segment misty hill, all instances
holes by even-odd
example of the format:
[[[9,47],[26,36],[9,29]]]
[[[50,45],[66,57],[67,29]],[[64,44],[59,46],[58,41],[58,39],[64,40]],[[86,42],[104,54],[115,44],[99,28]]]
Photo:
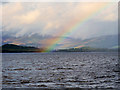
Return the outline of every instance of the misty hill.
[[[52,39],[50,40],[54,39],[53,40],[61,37],[57,37],[53,36],[55,37],[51,36],[47,35],[48,36],[42,36],[38,34],[34,34],[29,36],[27,35],[25,35],[20,37],[16,37],[7,35],[3,35],[2,38],[2,42],[3,46],[5,44],[13,44],[20,45],[24,46],[22,45],[27,46],[32,46],[41,48],[45,48],[44,47],[46,43],[44,41],[48,39]],[[57,44],[58,48],[61,46],[63,46],[65,44],[70,44],[77,43],[81,41],[81,39],[76,39],[68,37],[66,38],[62,41],[62,42]]]
[[[1,47],[0,48],[1,50],[2,48],[2,53],[16,53],[29,52],[42,52],[43,50],[44,49],[34,47],[22,46],[11,44],[6,44]],[[62,49],[55,50],[52,52],[104,52],[113,51],[117,51],[117,49],[112,49],[102,48],[98,48],[86,47],[82,47],[80,48],[76,48]]]
[[[117,49],[113,49],[103,48],[98,48],[86,47],[83,47],[79,48],[74,48],[64,49],[56,50],[56,52],[117,52],[118,50]]]
[[[97,37],[93,38],[84,40],[83,42],[89,42],[85,44],[86,46],[98,48],[107,48],[111,49],[119,47],[118,46],[118,35],[109,35],[105,36]]]
[[[4,46],[3,44],[1,48],[0,46],[0,50],[2,47],[2,51],[3,53],[7,53],[10,52],[8,53],[15,52],[41,52],[43,50],[35,47],[32,47],[28,46],[30,47],[26,46],[20,46],[12,44],[5,44]]]
[[[118,35],[107,35],[105,36],[95,37],[87,39],[81,40],[83,39],[77,39],[69,37],[64,38],[63,41],[60,42],[56,44],[56,48],[54,49],[63,48],[71,48],[78,47],[82,45],[84,45],[86,47],[102,48],[110,48],[108,49],[117,48],[118,46]],[[16,37],[7,35],[3,35],[2,38],[3,41],[2,42],[3,46],[5,44],[11,43],[12,44],[28,46],[32,46],[42,48],[44,48],[45,44],[45,40],[49,39],[53,40],[51,39],[60,38],[58,37],[46,36],[42,36],[38,34],[34,34],[30,36],[27,35],[27,36]]]

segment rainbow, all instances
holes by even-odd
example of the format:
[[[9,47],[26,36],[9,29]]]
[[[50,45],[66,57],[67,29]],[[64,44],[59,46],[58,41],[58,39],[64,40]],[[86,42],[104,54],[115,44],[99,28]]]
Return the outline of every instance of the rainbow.
[[[77,18],[73,20],[71,20],[67,26],[62,30],[59,32],[58,32],[56,36],[61,36],[59,38],[49,39],[45,41],[48,43],[47,49],[46,47],[43,52],[49,52],[53,50],[54,50],[54,49],[57,45],[59,43],[69,36],[71,34],[73,33],[71,32],[75,32],[77,29],[77,28],[81,26],[95,16],[96,16],[101,12],[110,6],[112,4],[107,4],[109,3],[106,4],[102,6],[98,9],[91,13],[87,16],[81,20],[80,18],[80,20]]]

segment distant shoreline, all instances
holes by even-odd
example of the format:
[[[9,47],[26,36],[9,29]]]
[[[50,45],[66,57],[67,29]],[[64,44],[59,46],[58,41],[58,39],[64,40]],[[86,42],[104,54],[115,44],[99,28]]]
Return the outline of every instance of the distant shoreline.
[[[11,44],[4,44],[6,45],[2,45],[0,48],[0,53],[44,53],[45,52],[43,48],[39,48],[28,46],[22,46]],[[48,52],[118,52],[118,49],[117,48],[115,49],[99,48],[86,47],[83,47],[79,48],[75,48],[63,49],[53,50]]]
[[[118,51],[108,51],[104,52],[106,51],[102,52],[103,51],[99,52],[101,51],[97,52],[98,51],[94,52],[0,52],[1,54],[5,53],[3,54],[8,53],[14,53],[12,54],[17,53],[118,53]]]

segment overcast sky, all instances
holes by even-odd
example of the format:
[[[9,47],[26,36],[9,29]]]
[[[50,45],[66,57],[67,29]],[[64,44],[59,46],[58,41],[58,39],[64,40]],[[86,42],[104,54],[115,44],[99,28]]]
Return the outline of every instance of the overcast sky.
[[[3,4],[2,10],[3,10],[2,20],[3,22],[3,33],[6,34],[16,36],[16,37],[24,35],[31,35],[37,33],[43,36],[46,35],[56,36],[67,35],[69,37],[76,38],[80,38],[84,39],[86,38],[95,37],[103,35],[108,35],[117,34],[118,28],[117,30],[118,19],[117,12],[118,14],[118,9],[117,2],[115,3],[93,3],[83,2],[79,3],[71,2],[53,2],[49,2],[39,3],[41,2],[34,3],[30,3],[18,2],[16,3],[7,3]],[[66,34],[71,30],[72,30],[69,34]],[[60,34],[58,33],[62,32],[64,33]],[[73,30],[72,29],[74,27],[75,27]]]

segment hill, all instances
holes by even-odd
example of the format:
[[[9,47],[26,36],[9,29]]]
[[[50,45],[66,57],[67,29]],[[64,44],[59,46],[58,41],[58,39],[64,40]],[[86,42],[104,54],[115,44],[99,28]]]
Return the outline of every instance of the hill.
[[[85,40],[83,41],[85,42],[89,42],[85,44],[87,45],[86,46],[98,48],[107,48],[112,49],[118,47],[118,35],[108,35],[106,36],[102,36],[98,37]]]
[[[56,52],[117,52],[118,50],[119,49],[114,49],[102,48],[98,48],[86,47],[83,47],[79,48],[74,48],[64,49],[56,50]]]
[[[4,44],[6,45],[2,45],[0,48],[0,51],[2,51],[2,53],[20,53],[27,52],[25,53],[30,52],[42,52],[45,50],[41,48],[39,48],[28,46],[22,46],[11,44]],[[112,49],[102,48],[98,48],[86,47],[82,47],[80,48],[76,48],[62,49],[53,50],[52,52],[113,52],[118,50],[116,49]]]
[[[55,49],[64,48],[73,48],[78,47],[78,48],[82,46],[80,45],[84,45],[86,47],[90,46],[88,47],[101,48],[108,48],[110,49],[118,47],[118,35],[104,35],[106,36],[95,37],[82,40],[83,39],[77,38],[79,39],[73,38],[68,37],[63,39],[63,41],[59,42],[58,44],[57,42]],[[43,36],[36,34],[32,34],[34,35],[29,36],[15,37],[7,35],[3,35],[2,38],[2,44],[12,43],[12,44],[28,46],[32,46],[41,48],[45,48],[44,45],[45,47],[46,43],[45,41],[50,39],[51,40],[55,40],[60,37],[44,36]]]
[[[42,50],[42,49],[34,47],[26,46],[20,46],[12,44],[4,44],[6,45],[2,45],[2,47],[0,47],[1,50],[2,48],[2,52],[5,53],[13,53],[26,52],[41,52]]]

